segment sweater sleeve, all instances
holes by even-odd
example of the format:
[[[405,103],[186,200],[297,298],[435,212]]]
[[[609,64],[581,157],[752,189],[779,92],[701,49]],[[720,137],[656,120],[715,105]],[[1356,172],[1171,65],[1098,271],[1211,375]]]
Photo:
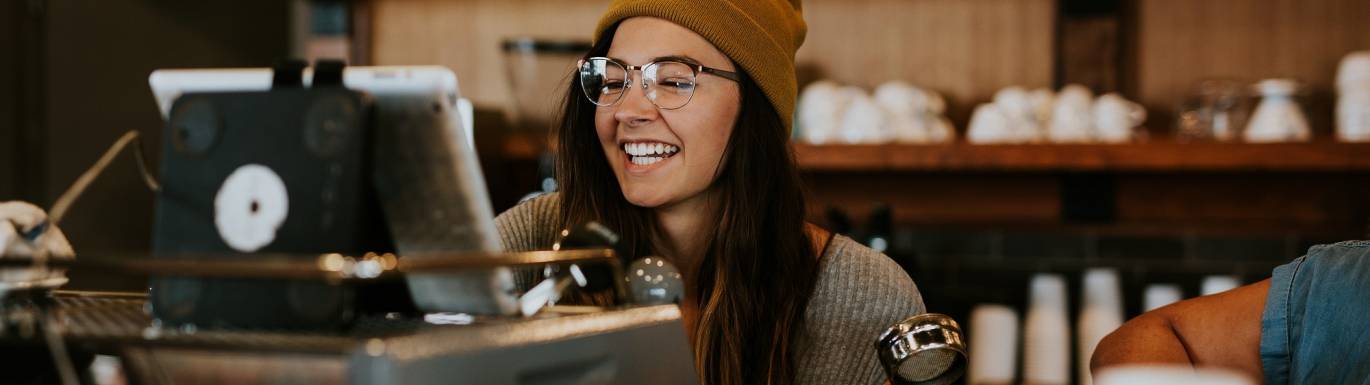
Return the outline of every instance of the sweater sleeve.
[[[542,250],[550,249],[555,240],[558,231],[556,221],[560,208],[559,194],[553,193],[544,195],[525,201],[502,213],[495,218],[495,224],[505,250],[509,252],[516,252]]]
[[[820,275],[806,312],[804,331],[798,350],[796,379],[798,384],[866,385],[884,383],[887,378],[879,363],[874,345],[879,334],[890,326],[909,317],[925,312],[923,301],[915,283],[893,260],[846,237],[837,236],[820,265]]]

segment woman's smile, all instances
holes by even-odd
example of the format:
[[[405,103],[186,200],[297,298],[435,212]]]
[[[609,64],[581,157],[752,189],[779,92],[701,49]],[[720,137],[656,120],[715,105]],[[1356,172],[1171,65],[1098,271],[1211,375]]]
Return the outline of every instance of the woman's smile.
[[[624,164],[624,170],[628,173],[634,175],[644,175],[665,166],[670,160],[681,151],[679,146],[663,142],[646,140],[648,141],[624,141],[619,147],[623,154]]]

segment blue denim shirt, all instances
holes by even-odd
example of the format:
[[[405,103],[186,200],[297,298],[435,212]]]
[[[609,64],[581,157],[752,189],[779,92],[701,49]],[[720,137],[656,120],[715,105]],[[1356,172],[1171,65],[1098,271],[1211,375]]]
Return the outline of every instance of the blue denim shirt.
[[[1271,385],[1334,384],[1355,384],[1370,385],[1370,241],[1348,241],[1334,244],[1314,246],[1303,256],[1274,270],[1262,320],[1260,354],[1266,383]]]

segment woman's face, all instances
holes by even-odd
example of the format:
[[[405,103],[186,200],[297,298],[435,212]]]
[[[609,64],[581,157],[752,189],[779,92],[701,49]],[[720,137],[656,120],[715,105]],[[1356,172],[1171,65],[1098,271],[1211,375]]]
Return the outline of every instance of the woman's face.
[[[596,108],[595,125],[599,140],[627,200],[634,205],[653,208],[672,205],[701,195],[713,182],[740,108],[740,86],[733,81],[709,74],[698,74],[694,96],[687,105],[673,110],[660,109],[647,98],[641,86],[640,72],[630,73],[632,85],[617,105]],[[735,72],[735,68],[727,56],[693,31],[659,18],[635,17],[623,21],[617,29],[606,56],[634,66],[640,66],[661,58],[684,57],[704,66]],[[643,149],[656,149],[659,145],[665,154],[648,151],[652,155],[634,157],[628,153],[644,154]]]

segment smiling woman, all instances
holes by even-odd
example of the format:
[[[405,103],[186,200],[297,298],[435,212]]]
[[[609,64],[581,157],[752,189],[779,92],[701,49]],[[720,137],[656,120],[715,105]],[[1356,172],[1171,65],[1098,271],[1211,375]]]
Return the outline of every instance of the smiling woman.
[[[557,173],[562,192],[528,201],[501,215],[496,221],[508,250],[549,248],[560,228],[598,220],[621,235],[620,243],[635,256],[662,256],[681,268],[687,290],[681,308],[701,379],[707,384],[879,384],[885,380],[872,346],[883,329],[924,309],[912,280],[890,259],[843,236],[836,236],[805,222],[805,203],[789,140],[796,90],[793,56],[806,33],[796,1],[747,1],[616,0],[600,23],[594,48],[582,59],[568,94],[558,135]]]

